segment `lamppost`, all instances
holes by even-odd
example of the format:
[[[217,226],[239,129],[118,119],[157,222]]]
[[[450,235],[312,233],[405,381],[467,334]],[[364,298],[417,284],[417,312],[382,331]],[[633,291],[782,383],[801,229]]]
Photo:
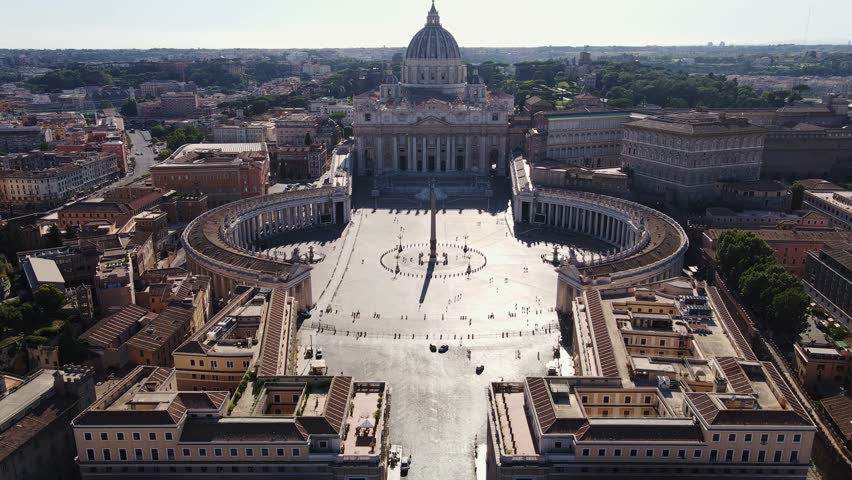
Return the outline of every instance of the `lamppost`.
[[[403,234],[401,230],[400,229],[400,233],[397,235],[399,239],[398,252],[399,253],[401,253],[403,250],[402,242]]]
[[[465,254],[468,253],[468,248],[467,241],[470,235],[466,234],[465,233],[464,238],[465,242],[463,250]]]

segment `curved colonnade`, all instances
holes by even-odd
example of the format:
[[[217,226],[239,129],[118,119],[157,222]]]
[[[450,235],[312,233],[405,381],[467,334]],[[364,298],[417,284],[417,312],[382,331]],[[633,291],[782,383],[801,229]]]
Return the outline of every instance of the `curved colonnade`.
[[[228,299],[238,285],[244,285],[284,289],[297,300],[302,308],[311,308],[313,303],[309,265],[262,253],[259,244],[264,241],[289,232],[328,225],[346,225],[350,219],[350,186],[325,186],[320,188],[286,192],[236,201],[208,211],[191,221],[181,236],[189,270],[196,274],[211,276],[211,297],[214,302]]]
[[[538,189],[529,180],[526,160],[517,159],[512,172],[514,222],[520,224],[525,223],[563,230],[589,236],[613,246],[605,253],[584,261],[573,256],[562,261],[562,265],[558,267],[557,310],[564,312],[570,311],[571,301],[584,290],[593,289],[636,286],[680,276],[683,265],[683,260],[689,244],[686,233],[676,221],[656,210],[634,202],[595,193],[550,189]]]

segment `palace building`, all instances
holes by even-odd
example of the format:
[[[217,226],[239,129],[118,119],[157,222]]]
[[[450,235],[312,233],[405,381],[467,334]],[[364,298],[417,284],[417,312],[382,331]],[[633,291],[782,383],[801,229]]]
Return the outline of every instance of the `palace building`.
[[[411,40],[401,66],[401,81],[389,72],[378,90],[356,96],[354,104],[355,174],[372,176],[410,174],[444,174],[505,175],[507,170],[507,139],[510,115],[514,109],[514,98],[510,95],[488,90],[475,69],[469,76],[467,65],[463,62],[458,45],[452,34],[442,27],[439,15],[433,3],[425,25]]]

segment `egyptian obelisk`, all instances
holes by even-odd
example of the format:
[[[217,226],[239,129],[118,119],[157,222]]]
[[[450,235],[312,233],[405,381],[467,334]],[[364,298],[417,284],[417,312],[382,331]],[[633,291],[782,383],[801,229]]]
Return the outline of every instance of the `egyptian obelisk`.
[[[436,220],[437,204],[434,178],[430,184],[431,213],[430,249],[430,259],[437,259],[436,244]]]

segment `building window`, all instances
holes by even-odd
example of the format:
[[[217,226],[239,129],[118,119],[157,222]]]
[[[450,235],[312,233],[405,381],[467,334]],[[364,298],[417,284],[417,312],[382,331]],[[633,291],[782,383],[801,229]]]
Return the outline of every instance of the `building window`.
[[[296,448],[293,448],[292,451],[292,456],[297,457],[301,456],[300,455],[300,449]]]
[[[670,451],[669,449],[663,449],[662,452],[662,457],[669,457]]]
[[[267,448],[262,448],[261,451],[261,456],[266,457],[270,456],[269,455],[269,449]]]
[[[86,450],[87,458],[90,461],[94,461],[95,459],[95,453],[93,449],[88,449]]]
[[[587,457],[590,455],[590,450],[588,448],[584,448],[582,451],[582,456]]]
[[[768,434],[762,434],[760,439],[760,443],[762,444],[766,444],[768,441]]]
[[[284,450],[283,448],[278,448],[276,452],[277,456],[282,457],[285,455]]]
[[[783,443],[785,440],[785,435],[783,434],[778,434],[777,437],[777,442],[779,443]]]
[[[606,455],[606,449],[599,449],[598,452],[598,456],[601,457],[605,457]]]
[[[744,438],[744,442],[749,443],[752,441],[752,434],[748,433],[749,434],[745,434]]]
[[[694,458],[701,458],[702,456],[702,450],[700,449],[695,449],[694,452]]]
[[[766,459],[766,451],[762,450],[758,452],[758,456],[757,461],[761,463],[764,463]]]
[[[222,455],[222,449],[220,448],[215,448],[214,451],[214,456],[219,457],[223,456]]]
[[[167,450],[167,459],[170,460],[175,460],[175,449],[170,448],[168,449]]]
[[[102,453],[103,455],[103,460],[106,461],[111,461],[111,451],[108,449],[103,449]]]
[[[252,457],[253,455],[253,449],[251,448],[246,448],[245,451],[245,455],[248,457]]]
[[[120,441],[123,441],[124,439],[124,433],[119,432],[117,433],[116,434],[116,439]]]
[[[774,462],[776,463],[780,463],[781,461],[782,455],[782,451],[778,450],[777,449],[774,453]]]
[[[679,451],[678,449],[678,458],[683,459],[685,459],[686,455],[686,451],[684,449],[680,449]]]
[[[608,396],[603,396],[603,402],[604,404],[608,404],[609,402],[610,397]]]
[[[205,448],[199,448],[198,452],[200,457],[205,457],[207,456],[207,452]]]
[[[151,449],[151,460],[154,461],[159,461],[159,450],[155,448],[153,449]]]
[[[233,457],[234,457],[238,456],[237,449],[233,448],[231,448],[230,451],[230,456]]]
[[[102,441],[108,441],[108,433],[103,432],[100,436]]]
[[[143,461],[143,454],[142,449],[138,448],[134,450],[136,462],[137,461]]]
[[[733,460],[734,451],[729,449],[730,450],[726,450],[725,461],[728,462],[732,462]]]
[[[141,433],[137,432],[133,432],[132,435],[133,440],[136,441],[140,441],[141,439]]]
[[[743,450],[741,456],[741,462],[747,462],[749,461],[750,451],[748,450]]]
[[[366,113],[365,115],[364,113],[364,119],[366,122],[370,122],[372,119],[372,115],[370,113]]]
[[[84,439],[87,441],[91,441],[92,439],[92,434],[87,432],[88,433],[84,433]]]
[[[716,462],[718,457],[718,451],[716,450],[711,450],[710,453],[710,461],[712,462]]]
[[[798,451],[796,450],[790,452],[790,463],[798,463]]]
[[[794,434],[793,439],[793,443],[800,443],[801,441],[801,434]]]
[[[326,441],[320,441],[319,444],[319,448],[323,449],[327,448],[328,445]],[[558,445],[557,448],[559,448]]]
[[[183,451],[183,456],[185,457],[189,457],[191,456],[190,449],[186,448],[184,448]]]
[[[712,436],[712,442],[719,442],[720,440],[720,434],[716,433],[715,432]]]
[[[152,441],[156,441],[156,433],[154,432],[150,432],[149,435],[149,440]]]
[[[616,457],[620,457],[621,455],[621,449],[615,449],[614,452],[614,456]]]
[[[128,459],[127,456],[127,450],[125,449],[119,449],[119,458],[121,461],[125,461]]]
[[[729,433],[728,440],[730,442],[736,442],[736,434],[732,434],[734,433],[730,434]]]

